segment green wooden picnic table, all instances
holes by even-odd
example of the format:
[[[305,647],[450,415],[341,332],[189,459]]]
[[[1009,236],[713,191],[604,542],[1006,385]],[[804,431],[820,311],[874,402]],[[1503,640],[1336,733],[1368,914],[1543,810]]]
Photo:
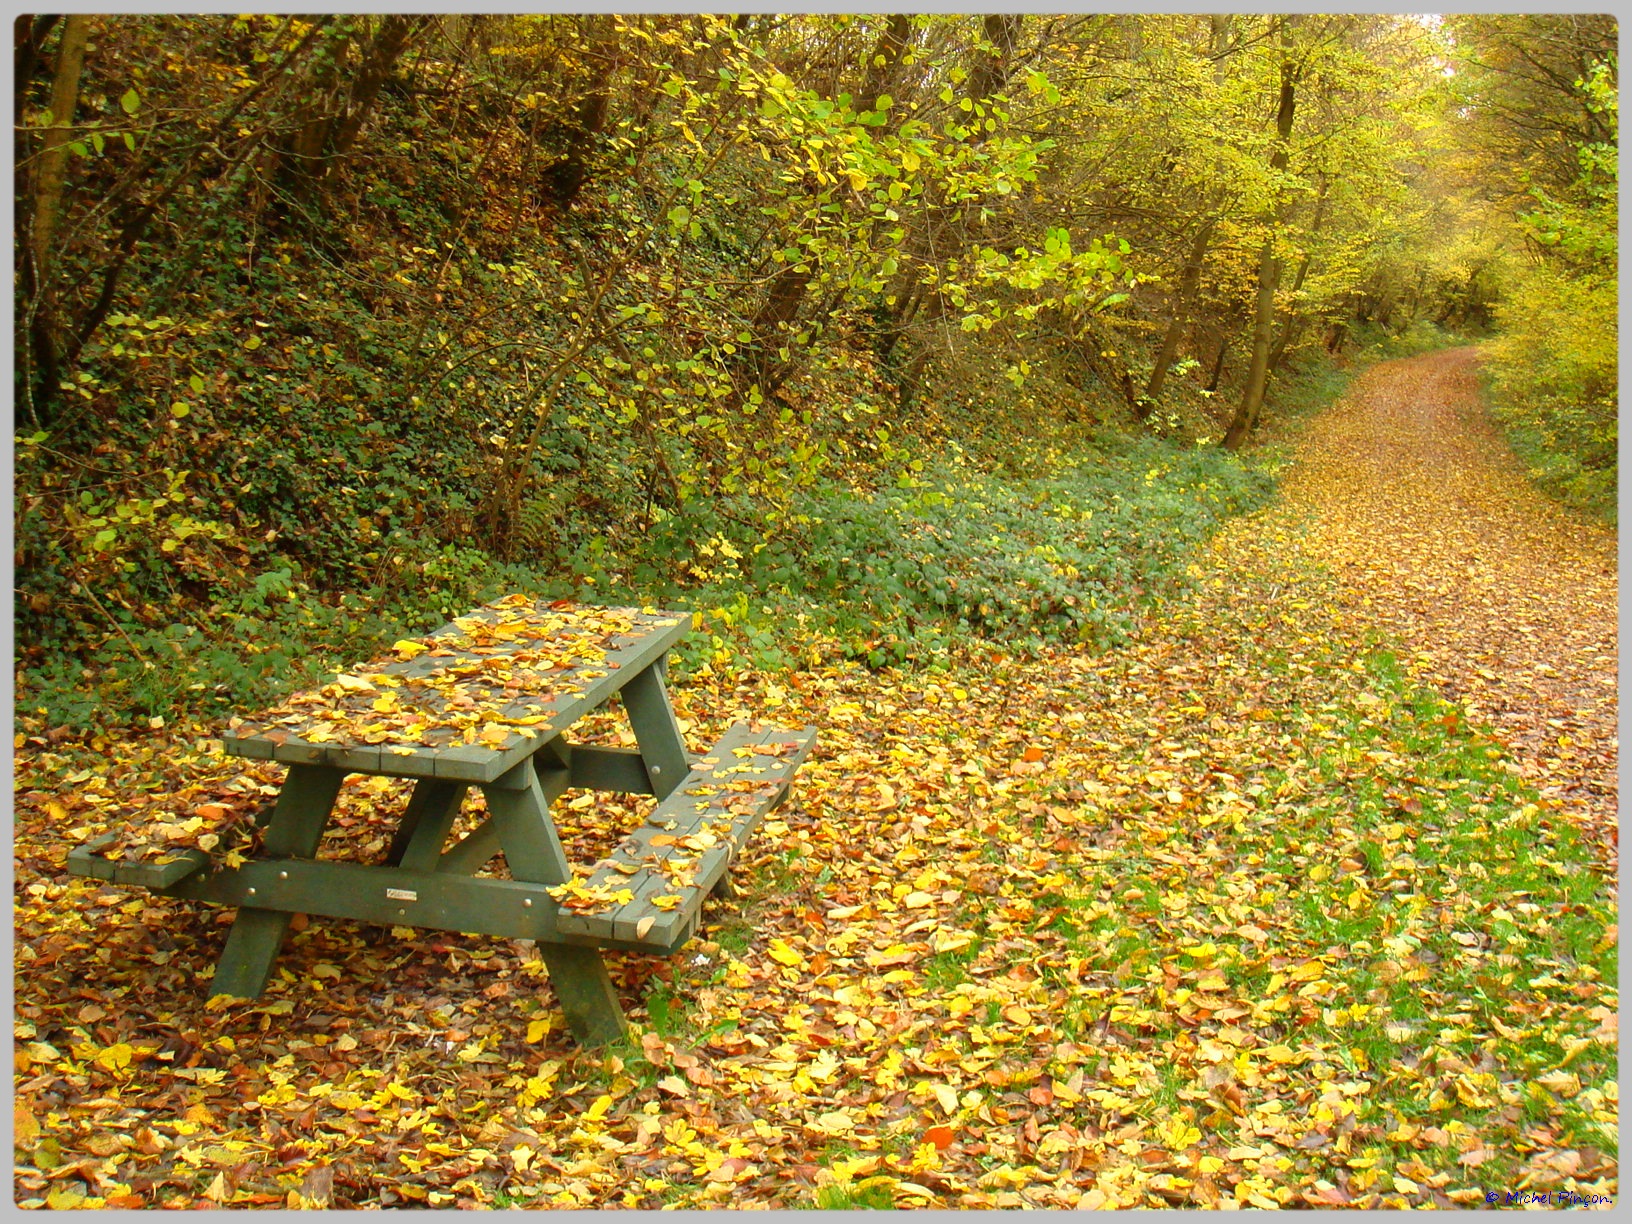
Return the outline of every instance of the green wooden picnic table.
[[[787,796],[793,774],[814,743],[815,733],[736,723],[708,753],[688,753],[666,692],[666,653],[689,629],[690,614],[648,609],[595,607],[512,594],[482,607],[256,717],[235,722],[223,740],[227,753],[287,764],[287,774],[251,857],[169,846],[155,858],[125,849],[113,858],[103,852],[112,835],[80,847],[68,856],[75,874],[144,886],[167,895],[239,907],[214,977],[214,994],[255,998],[262,990],[296,913],[536,941],[573,1035],[583,1044],[600,1044],[624,1031],[624,1018],[602,958],[605,948],[672,954],[696,932],[704,899],[717,885],[758,820]],[[342,784],[349,774],[383,775],[415,782],[381,862],[328,861],[316,857]],[[555,799],[574,787],[655,796],[658,803],[645,822],[585,874],[574,875],[550,811]],[[576,722],[619,695],[638,748],[579,745],[565,738]],[[464,798],[472,786],[485,795],[487,817],[449,845]],[[510,879],[476,874],[502,852]]]

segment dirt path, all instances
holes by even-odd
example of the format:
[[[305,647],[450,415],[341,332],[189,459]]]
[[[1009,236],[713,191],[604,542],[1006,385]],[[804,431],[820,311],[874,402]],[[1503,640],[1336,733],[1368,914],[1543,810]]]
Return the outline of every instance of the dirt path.
[[[1383,628],[1426,655],[1426,673],[1446,695],[1465,704],[1471,720],[1490,722],[1514,750],[1526,775],[1583,826],[1613,863],[1617,804],[1617,540],[1610,530],[1565,511],[1536,492],[1489,421],[1476,392],[1477,350],[1461,348],[1381,364],[1361,376],[1341,403],[1310,425],[1285,488],[1286,509],[1310,515],[1305,546],[1335,571],[1350,612]]]

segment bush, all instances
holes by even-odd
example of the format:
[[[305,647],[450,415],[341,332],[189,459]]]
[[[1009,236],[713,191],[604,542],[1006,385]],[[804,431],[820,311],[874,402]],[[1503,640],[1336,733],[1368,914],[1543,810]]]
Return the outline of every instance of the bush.
[[[1493,410],[1515,451],[1538,486],[1547,494],[1614,524],[1617,520],[1618,380],[1617,288],[1612,264],[1600,275],[1569,275],[1550,267],[1529,269],[1497,312],[1502,333],[1485,347]]]
[[[554,599],[568,592],[566,583],[545,581],[535,571],[494,561],[478,550],[410,540],[377,580],[361,590],[321,596],[288,569],[267,571],[247,581],[241,593],[189,612],[190,620],[149,628],[129,619],[107,622],[82,652],[39,651],[17,671],[15,698],[18,715],[80,730],[190,715],[209,717],[260,707],[404,636],[422,633],[476,604],[511,590],[529,590]]]
[[[671,602],[704,609],[713,630],[708,646],[716,651],[745,650],[764,663],[784,662],[799,650],[791,627],[836,640],[845,652],[875,666],[929,657],[953,642],[979,640],[1030,648],[1047,641],[1082,641],[1104,646],[1124,639],[1145,600],[1170,584],[1199,544],[1226,518],[1263,504],[1273,486],[1268,474],[1217,448],[1111,435],[1091,449],[1058,462],[1053,476],[1031,478],[974,472],[950,460],[883,490],[863,491],[829,483],[804,492],[795,500],[794,530],[766,540],[745,533],[703,541],[711,564],[723,557],[729,569],[692,588],[672,586],[662,594]]]

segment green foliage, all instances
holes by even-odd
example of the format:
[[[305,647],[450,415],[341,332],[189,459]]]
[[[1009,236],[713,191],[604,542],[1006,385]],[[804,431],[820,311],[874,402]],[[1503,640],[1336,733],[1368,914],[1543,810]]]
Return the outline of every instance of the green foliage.
[[[102,18],[75,114],[98,153],[72,158],[51,286],[22,287],[17,351],[39,354],[56,309],[59,364],[33,364],[19,383],[17,607],[20,700],[71,725],[253,704],[408,625],[427,625],[501,586],[702,607],[710,620],[691,662],[736,650],[783,666],[835,649],[874,663],[931,658],[951,640],[1113,642],[1219,518],[1257,505],[1266,475],[1208,457],[1189,444],[1218,434],[1230,385],[1201,390],[1221,350],[1238,376],[1265,207],[1285,197],[1284,258],[1312,270],[1280,304],[1289,365],[1372,272],[1376,314],[1429,305],[1439,279],[1481,308],[1497,282],[1474,241],[1410,293],[1398,154],[1415,148],[1390,118],[1426,87],[1412,22],[1338,16],[1298,27],[1322,49],[1307,86],[1342,122],[1303,109],[1287,174],[1269,173],[1265,111],[1279,74],[1268,18],[1123,17],[991,19],[929,14],[906,19],[812,15],[769,21],[684,16],[492,18],[412,25],[375,18]],[[1578,150],[1580,191],[1554,181],[1526,199],[1532,240],[1572,272],[1551,306],[1540,278],[1520,284],[1502,395],[1535,418],[1538,454],[1569,456],[1555,484],[1613,487],[1608,275],[1594,288],[1579,270],[1602,250],[1613,192],[1611,144],[1598,139]],[[1134,421],[1188,242],[1213,225],[1160,405]],[[356,132],[334,126],[377,50],[391,65]],[[44,62],[19,87],[31,140],[52,85]],[[1613,118],[1614,80],[1598,71],[1578,83],[1592,116]],[[1571,310],[1589,320],[1591,344],[1541,353]],[[1002,63],[1005,37],[1047,52]],[[1439,341],[1426,322],[1391,350]],[[151,202],[152,231],[118,229]]]
[[[706,628],[687,648],[692,663],[740,652],[764,664],[785,665],[799,654],[798,638],[829,642],[873,667],[929,659],[953,641],[981,640],[1022,645],[1062,640],[1105,645],[1125,638],[1148,598],[1176,581],[1195,548],[1225,518],[1262,505],[1272,485],[1268,475],[1217,449],[1106,433],[1092,449],[1050,456],[1050,476],[1006,476],[948,461],[902,477],[892,486],[866,492],[826,483],[796,498],[788,532],[771,537],[710,535],[693,521],[675,526],[674,544],[700,538],[713,566],[703,589],[671,588],[674,601],[704,609]]]
[[[1618,520],[1618,403],[1614,388],[1615,354],[1607,351],[1599,368],[1583,370],[1579,350],[1572,345],[1559,345],[1539,320],[1516,320],[1510,330],[1489,346],[1488,393],[1495,417],[1501,423],[1512,448],[1537,487],[1560,502],[1599,517],[1613,526]],[[1613,333],[1613,317],[1585,310],[1570,323],[1588,330],[1595,321]],[[1534,303],[1557,326],[1564,322],[1550,300]],[[1596,386],[1596,394],[1585,391],[1586,386]],[[1613,300],[1613,288],[1604,295]]]
[[[71,630],[90,645],[81,652],[26,651],[17,675],[15,708],[50,725],[82,729],[190,715],[223,717],[258,707],[376,651],[384,641],[424,632],[479,602],[514,589],[558,598],[570,588],[527,569],[497,562],[476,550],[414,539],[397,556],[399,563],[378,581],[354,591],[322,595],[287,568],[266,570],[247,579],[238,591],[204,606],[186,606],[181,619],[159,626],[144,626],[127,613],[117,615],[105,605],[80,609],[87,618]]]
[[[1125,637],[1148,598],[1177,580],[1194,549],[1225,518],[1263,504],[1272,484],[1266,472],[1215,449],[1106,432],[1093,447],[1048,457],[1049,475],[1000,475],[953,460],[929,467],[915,460],[892,485],[869,491],[826,480],[794,496],[787,529],[770,536],[755,529],[749,503],[720,502],[660,519],[645,538],[616,547],[605,536],[582,535],[560,555],[578,584],[536,568],[500,562],[478,549],[411,537],[386,540],[390,560],[357,590],[325,596],[289,565],[261,570],[175,622],[146,627],[128,612],[98,626],[88,608],[76,631],[96,644],[81,656],[36,651],[19,672],[18,708],[57,724],[80,727],[192,712],[224,714],[258,706],[404,634],[423,631],[482,599],[513,589],[610,601],[654,602],[703,612],[704,628],[681,647],[682,669],[737,656],[783,668],[834,650],[877,666],[930,660],[953,641],[983,640],[1023,645],[1059,639],[1105,645]]]
[[[1390,330],[1375,324],[1362,325],[1354,330],[1354,338],[1363,359],[1380,360],[1412,356],[1469,343],[1467,337],[1455,331],[1449,330],[1427,319],[1416,319],[1400,331]]]

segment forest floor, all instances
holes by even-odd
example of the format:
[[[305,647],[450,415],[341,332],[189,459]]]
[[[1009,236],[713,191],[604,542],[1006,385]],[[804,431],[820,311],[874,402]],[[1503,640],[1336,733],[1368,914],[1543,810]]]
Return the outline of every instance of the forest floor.
[[[1339,407],[1322,415],[1306,435],[1300,461],[1283,485],[1283,506],[1312,517],[1305,547],[1334,570],[1346,605],[1420,652],[1427,677],[1442,694],[1462,703],[1470,720],[1490,722],[1540,789],[1588,830],[1612,867],[1615,863],[1617,814],[1617,540],[1614,532],[1546,499],[1534,489],[1490,422],[1476,392],[1477,349],[1461,348],[1389,363],[1366,372]]]
[[[77,749],[25,726],[17,749],[17,1197],[27,1205],[879,1206],[1434,1205],[1612,1200],[1617,1192],[1614,538],[1535,499],[1478,410],[1467,351],[1390,362],[1360,376],[1343,402],[1309,424],[1278,504],[1228,527],[1195,562],[1185,592],[1152,610],[1131,646],[1097,655],[1062,648],[1035,660],[971,651],[940,671],[701,671],[674,694],[694,744],[749,713],[821,728],[790,805],[765,822],[739,866],[741,899],[713,904],[703,938],[676,958],[609,957],[635,1030],[613,1048],[581,1052],[566,1039],[535,948],[515,943],[321,920],[298,925],[261,1000],[204,1003],[228,914],[67,877],[65,843],[97,832],[144,786],[186,777],[200,794],[247,763],[219,761],[209,727]],[[618,839],[603,813],[564,804],[563,836],[586,863]],[[400,795],[363,782],[346,791],[353,819]]]

